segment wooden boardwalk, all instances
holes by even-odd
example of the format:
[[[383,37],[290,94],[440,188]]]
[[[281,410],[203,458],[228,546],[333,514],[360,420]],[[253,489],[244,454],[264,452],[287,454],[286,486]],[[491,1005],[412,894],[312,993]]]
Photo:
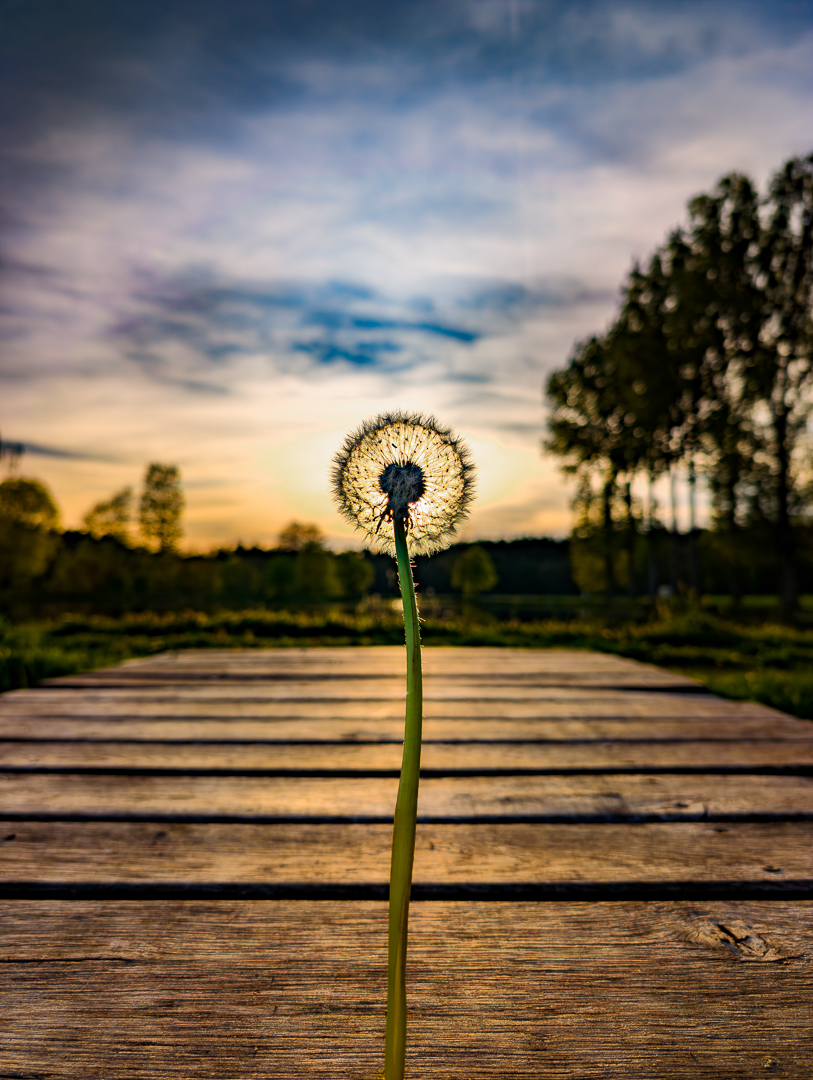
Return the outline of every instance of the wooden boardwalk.
[[[361,648],[167,654],[0,697],[0,885],[3,919],[0,1078],[71,1080],[246,1078],[373,1080],[381,1068],[386,974],[386,882],[403,719],[403,649]],[[812,1080],[813,1066],[813,725],[756,705],[721,701],[681,677],[611,656],[554,650],[426,649],[424,764],[411,924],[409,1077],[419,1080],[501,1078],[725,1080],[771,1076]]]

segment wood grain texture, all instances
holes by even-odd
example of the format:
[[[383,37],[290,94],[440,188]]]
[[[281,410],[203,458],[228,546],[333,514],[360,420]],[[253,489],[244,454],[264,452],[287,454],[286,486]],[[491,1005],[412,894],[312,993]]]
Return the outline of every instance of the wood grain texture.
[[[813,769],[813,739],[804,740],[632,742],[599,741],[570,743],[431,743],[423,747],[421,766],[423,775],[464,773],[589,771],[614,772],[693,770],[697,772]],[[401,746],[394,743],[354,744],[222,744],[119,742],[13,742],[0,742],[0,769],[138,770],[302,773],[368,773],[399,772],[401,764]]]
[[[107,689],[74,691],[46,690],[16,691],[0,696],[0,717],[64,717],[219,718],[332,718],[374,719],[403,718],[404,700],[361,700],[339,697],[321,700],[294,697],[270,700],[258,691],[251,697],[231,695],[226,688],[191,694],[183,690],[158,690],[148,687],[140,691]],[[786,722],[791,718],[756,703],[727,701],[704,695],[684,695],[655,692],[603,692],[566,688],[542,689],[524,701],[510,698],[451,700],[426,700],[426,718],[462,719],[607,718],[753,718]]]
[[[112,717],[96,719],[5,716],[0,715],[0,740],[128,742],[294,743],[299,742],[400,743],[403,737],[404,718],[364,719],[267,718],[258,720],[240,718],[180,719],[171,720]],[[691,717],[680,718],[572,719],[530,717],[522,720],[427,718],[424,723],[424,744],[442,743],[646,741],[730,742],[766,740],[777,742],[813,739],[813,724],[805,720],[779,719]]]
[[[52,681],[63,683],[95,677],[104,678],[148,677],[153,674],[171,677],[197,674],[209,677],[213,672],[226,677],[232,674],[270,675],[297,673],[312,677],[323,674],[357,673],[403,675],[404,655],[402,646],[256,649],[191,649],[131,660],[114,667]],[[476,656],[476,673],[482,675],[511,673],[551,677],[555,679],[612,677],[685,685],[692,681],[652,665],[607,654],[571,649],[527,649],[492,647],[429,647],[423,649],[424,668],[428,677],[447,674],[469,676],[472,672],[472,658]]]
[[[177,651],[167,650],[152,656],[131,659],[117,666],[122,669],[149,668],[159,665],[175,667],[195,666],[226,668],[232,665],[251,666],[286,666],[291,664],[358,667],[373,663],[390,666],[394,670],[402,670],[404,663],[403,646],[328,646],[323,647],[253,648],[190,648]],[[657,674],[663,669],[607,653],[571,648],[536,649],[495,646],[451,646],[430,644],[423,647],[424,665],[430,672],[450,666],[467,666],[474,654],[480,667],[488,664],[504,666],[511,664],[556,672],[600,669],[628,670],[630,666]]]
[[[733,817],[813,818],[813,778],[796,776],[618,775],[482,776],[448,777],[421,781],[418,815],[423,819],[457,820],[521,818],[635,821],[725,819]],[[65,818],[162,820],[172,818],[256,820],[301,819],[391,820],[398,778],[201,776],[41,774],[0,773],[0,816]]]
[[[224,699],[239,701],[353,701],[355,702],[404,700],[403,676],[380,678],[347,676],[341,679],[300,677],[282,680],[220,684],[215,680],[208,682],[141,684],[137,686],[91,685],[76,680],[77,691],[56,686],[32,692],[53,699],[60,693],[63,698],[75,693],[92,693],[96,699],[114,701],[129,694],[145,701],[171,696],[176,700],[190,702]],[[425,680],[425,697],[426,701],[497,701],[560,700],[571,697],[604,696],[608,693],[637,694],[639,689],[591,687],[580,684],[571,688],[560,683],[539,684],[513,679],[507,675],[500,679],[479,680],[473,678]],[[683,702],[684,711],[686,696],[709,698],[707,694],[671,694]],[[656,686],[645,691],[665,694],[669,691]]]
[[[90,895],[152,895],[161,887],[255,895],[259,889],[384,887],[403,720],[402,649],[369,649],[198,651],[153,657],[0,699],[0,884],[6,895]],[[644,895],[780,895],[780,888],[813,888],[813,776],[764,774],[766,770],[813,767],[813,727],[759,705],[718,700],[680,677],[615,657],[564,650],[428,649],[425,768],[450,775],[422,780],[415,882],[429,896],[517,886],[523,895],[572,895],[583,884],[605,898],[652,886]],[[414,903],[411,918],[409,1080],[631,1077],[636,1080],[735,1080],[773,1075],[809,1080],[813,1072],[810,1001],[813,903],[771,902]],[[370,1080],[381,1070],[386,937],[384,904],[362,903],[1,901],[3,1004],[0,1076],[45,1080],[307,1077]],[[251,776],[257,770],[318,771],[325,775]],[[532,768],[538,775],[488,775]]]
[[[414,904],[411,924],[409,1077],[413,1080],[477,1080],[632,1077],[638,1080],[751,1080],[768,1075],[810,1080],[810,996],[813,912],[806,903],[677,904]],[[233,1077],[372,1079],[380,1068],[384,999],[385,908],[383,904],[285,903],[36,903],[4,903],[4,1033],[0,1054],[0,1074],[83,1080]]]
[[[813,822],[622,824],[480,824],[426,824],[418,829],[414,883],[418,884],[507,884],[731,882],[813,883]],[[101,822],[0,822],[0,882],[57,883],[203,883],[387,884],[389,872],[391,829],[388,825],[216,824]]]

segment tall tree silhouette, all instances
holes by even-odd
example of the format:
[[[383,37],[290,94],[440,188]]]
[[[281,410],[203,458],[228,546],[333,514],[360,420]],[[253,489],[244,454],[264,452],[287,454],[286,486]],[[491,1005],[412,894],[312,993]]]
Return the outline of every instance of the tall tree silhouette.
[[[184,498],[180,485],[180,473],[177,466],[153,463],[147,467],[139,507],[139,520],[142,533],[146,541],[160,552],[176,550],[182,534],[181,519],[184,507]]]
[[[763,200],[748,177],[733,173],[689,203],[689,226],[675,231],[644,268],[634,268],[626,284],[620,314],[608,333],[577,347],[566,368],[552,376],[547,386],[551,406],[549,449],[563,458],[565,470],[582,474],[602,468],[610,478],[644,469],[653,477],[685,467],[693,509],[695,475],[700,468],[711,492],[715,532],[728,540],[732,554],[741,549],[740,534],[746,526],[772,528],[782,610],[789,615],[797,604],[797,523],[808,511],[804,489],[810,413],[813,406],[813,155],[789,160],[774,177]],[[595,358],[601,358],[601,377],[592,375]],[[629,388],[645,387],[637,403]]]

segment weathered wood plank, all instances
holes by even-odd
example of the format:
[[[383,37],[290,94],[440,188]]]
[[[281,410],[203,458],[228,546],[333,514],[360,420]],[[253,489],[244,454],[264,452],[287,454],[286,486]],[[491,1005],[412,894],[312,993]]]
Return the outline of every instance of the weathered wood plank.
[[[158,820],[176,818],[248,820],[311,819],[391,820],[398,778],[315,777],[186,776],[181,783],[177,776],[2,773],[0,777],[0,816],[31,818],[86,817],[90,819],[131,818]],[[813,778],[796,776],[682,775],[574,775],[427,778],[420,784],[419,815],[425,819],[531,818],[563,820],[693,820],[747,817],[786,817],[813,818]]]
[[[166,654],[104,668],[74,676],[63,676],[61,681],[77,678],[82,681],[86,676],[133,678],[146,677],[213,677],[245,676],[261,678],[295,674],[302,676],[340,676],[348,673],[398,676],[403,674],[405,660],[403,647],[395,647],[385,658],[360,654],[362,650],[346,649],[335,658],[325,659],[318,648],[298,654],[285,650],[253,650],[235,651],[225,656],[216,651],[196,657],[183,654]],[[450,650],[424,647],[424,670],[431,677],[468,675],[475,666],[479,676],[504,675],[563,678],[626,677],[664,682],[688,683],[687,677],[655,666],[605,654],[548,650],[517,651],[506,649],[502,658],[497,650],[489,653],[479,649]],[[471,653],[477,658],[473,666]]]
[[[403,650],[386,646],[382,649],[308,650],[259,650],[255,651],[171,654],[124,664],[116,667],[50,681],[51,687],[140,688],[167,686],[210,689],[213,683],[224,682],[232,686],[246,681],[263,687],[281,681],[288,687],[304,681],[313,685],[323,682],[356,685],[357,681],[380,685],[392,684],[398,692],[403,671]],[[605,655],[563,650],[501,650],[426,649],[427,686],[452,688],[461,683],[518,687],[593,686],[597,688],[619,686],[700,690],[692,680],[648,665]]]
[[[248,698],[212,688],[204,694],[187,694],[183,689],[173,692],[145,688],[139,692],[101,689],[92,691],[29,690],[11,692],[0,697],[0,716],[158,717],[188,717],[194,719],[226,717],[349,718],[403,718],[404,702],[396,698],[356,700],[350,696],[319,700],[293,697],[271,700],[256,692]],[[424,712],[427,718],[495,718],[510,719],[541,718],[628,718],[643,717],[684,718],[744,717],[793,720],[781,713],[756,703],[719,700],[709,695],[682,695],[654,692],[600,692],[552,688],[522,701],[512,698],[441,700],[427,699]]]
[[[95,696],[115,699],[116,694],[135,693],[146,700],[170,694],[179,700],[196,701],[226,697],[238,701],[340,700],[367,701],[402,700],[405,696],[403,677],[363,678],[349,676],[341,679],[299,677],[286,680],[259,682],[236,682],[220,686],[217,681],[196,683],[158,684],[141,683],[137,687],[98,684],[88,687]],[[469,678],[455,680],[427,679],[424,685],[424,696],[427,701],[467,700],[520,701],[549,698],[560,699],[569,691],[594,696],[617,689],[612,687],[585,688],[582,682],[571,688],[555,683],[535,684],[508,678],[479,681]],[[61,685],[33,692],[42,695],[52,695],[59,690],[64,695],[72,692]],[[86,683],[77,681],[75,686],[88,690]],[[659,687],[653,687],[651,692],[667,692]],[[680,695],[685,710],[685,695]],[[634,689],[627,689],[627,693],[637,693]],[[616,692],[622,692],[626,688],[619,687]],[[697,694],[703,698],[711,695]]]
[[[750,1079],[772,1074],[803,1080],[810,1075],[810,998],[813,910],[805,903],[619,904],[433,904],[414,904],[411,921],[409,1066],[411,1080],[479,1080],[630,1077],[639,1080],[683,1080],[687,1077]],[[380,1068],[384,1009],[386,914],[384,904],[277,903],[100,904],[4,903],[4,1030],[0,1069],[8,1075],[94,1080],[230,1077],[372,1079]]]
[[[326,645],[315,648],[310,646],[275,648],[186,648],[182,650],[167,650],[151,656],[132,659],[119,664],[122,668],[185,665],[206,665],[213,662],[218,665],[243,664],[251,666],[299,663],[354,665],[367,662],[390,663],[394,666],[403,665],[404,655],[403,645],[339,646]],[[487,663],[531,665],[539,669],[562,670],[602,667],[615,668],[635,666],[656,670],[653,666],[605,652],[595,652],[584,649],[557,647],[543,649],[499,646],[459,646],[423,645],[427,666],[466,664],[472,655],[476,656],[478,665]]]
[[[311,675],[352,671],[402,675],[404,666],[404,652],[401,646],[347,647],[261,649],[191,649],[132,660],[91,674],[102,676],[112,673],[116,676],[197,673],[209,674],[214,670],[225,675],[249,673],[268,674],[298,672]],[[525,673],[548,675],[560,678],[576,675],[583,678],[610,674],[666,682],[687,682],[686,678],[655,666],[609,654],[570,649],[524,649],[493,647],[430,647],[424,647],[424,667],[430,677],[436,674],[470,674],[473,668],[482,674]]]
[[[693,770],[698,772],[813,769],[813,740],[631,742],[600,741],[569,743],[428,743],[423,749],[421,765],[424,775],[432,772],[486,774],[504,771],[524,772],[575,771],[670,772],[676,770]],[[227,772],[341,772],[374,773],[400,771],[402,747],[395,743],[352,744],[219,743],[76,742],[0,742],[0,769],[122,770],[141,769],[187,772],[205,770]]]
[[[45,681],[45,688],[81,690],[112,689],[184,689],[201,690],[242,688],[255,691],[274,686],[285,688],[304,682],[314,685],[325,683],[343,688],[348,685],[353,686],[361,678],[375,691],[375,687],[400,686],[404,674],[336,673],[320,674],[303,671],[288,676],[276,673],[261,677],[252,674],[212,675],[147,673],[125,677],[93,673]],[[433,689],[446,688],[451,693],[459,686],[507,688],[587,688],[597,691],[630,690],[680,692],[706,695],[707,691],[698,683],[676,677],[672,679],[653,679],[611,674],[585,677],[576,674],[565,676],[502,673],[498,675],[460,674],[426,679],[426,686]]]
[[[67,718],[0,716],[0,740],[75,740],[145,742],[369,742],[402,742],[404,718],[370,719],[242,719],[137,719],[117,717],[89,719],[78,717]],[[424,743],[494,742],[659,741],[700,741],[813,740],[813,723],[789,718],[772,719],[695,717],[690,715],[679,719],[565,719],[536,717],[519,720],[427,718],[424,723]]]
[[[520,823],[425,824],[418,830],[414,884],[512,884],[729,882],[808,883],[813,887],[813,822],[742,823],[716,824],[691,822],[663,824],[538,824]],[[390,825],[329,824],[234,824],[99,822],[0,822],[0,882],[55,883],[139,883],[387,884],[389,873],[391,830]]]

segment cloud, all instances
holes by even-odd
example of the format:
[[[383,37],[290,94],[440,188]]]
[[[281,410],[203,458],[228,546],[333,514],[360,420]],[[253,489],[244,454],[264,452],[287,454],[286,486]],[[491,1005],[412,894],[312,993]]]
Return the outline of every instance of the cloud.
[[[574,341],[607,326],[632,258],[644,258],[682,218],[686,199],[732,169],[751,171],[761,183],[785,156],[810,150],[813,16],[809,3],[689,0],[675,6],[640,0],[403,0],[387,5],[339,0],[259,4],[252,0],[143,0],[137,6],[31,0],[15,6],[0,51],[5,155],[0,172],[4,429],[13,415],[40,447],[100,446],[110,462],[52,455],[37,460],[72,514],[133,478],[146,460],[179,461],[191,484],[190,521],[194,540],[270,537],[290,517],[312,517],[340,539],[324,489],[321,457],[367,414],[398,406],[433,411],[468,434],[499,446],[474,528],[526,532],[561,527],[565,489],[538,457],[544,421],[541,391],[547,372],[565,361]]]
[[[137,6],[89,0],[66,5],[60,0],[28,0],[5,13],[1,70],[12,93],[5,95],[7,117],[39,127],[66,109],[141,114],[152,127],[200,138],[202,115],[219,130],[218,103],[240,112],[314,98],[337,83],[332,65],[355,74],[344,81],[348,93],[381,89],[380,73],[360,80],[359,72],[380,72],[383,60],[397,69],[402,89],[409,95],[449,81],[473,83],[522,77],[580,85],[633,80],[683,73],[699,63],[752,51],[768,42],[785,45],[811,26],[810,6],[802,0],[776,0],[769,6],[757,0],[686,0],[670,7],[651,0],[514,0],[400,0],[384,5],[368,0],[308,0],[297,5],[234,0],[226,7],[217,0],[141,0]]]
[[[481,330],[452,322],[416,318],[411,311],[425,308],[423,301],[398,300],[350,282],[241,282],[210,272],[192,271],[164,279],[144,274],[130,301],[131,310],[119,317],[107,331],[107,337],[123,350],[123,354],[156,380],[179,379],[178,370],[186,371],[187,381],[194,370],[211,376],[234,367],[242,356],[264,356],[270,370],[298,371],[305,375],[310,365],[301,363],[304,357],[321,364],[373,365],[387,369],[410,367],[416,363],[414,341],[437,338],[463,346],[472,345],[483,335]],[[205,381],[189,388],[206,391],[216,387]],[[485,307],[481,300],[477,305],[481,312]]]
[[[39,457],[54,458],[68,461],[87,462],[102,462],[107,463],[116,461],[117,459],[107,454],[102,454],[97,452],[80,450],[44,445],[37,443],[23,441],[16,444],[24,454]]]

